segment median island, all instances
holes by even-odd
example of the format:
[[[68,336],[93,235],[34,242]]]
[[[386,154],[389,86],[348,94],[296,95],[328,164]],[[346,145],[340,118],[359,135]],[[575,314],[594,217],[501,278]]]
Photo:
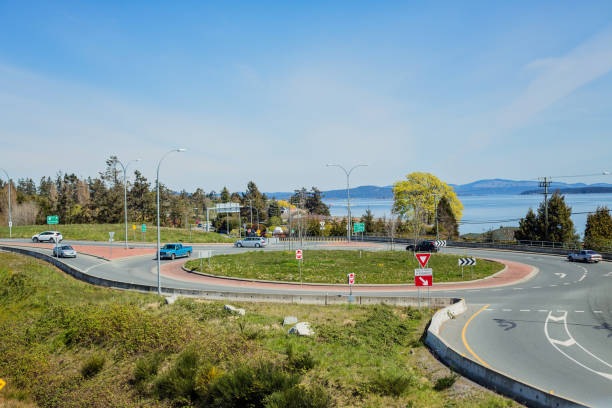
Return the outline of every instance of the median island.
[[[327,250],[305,250],[301,268],[303,283],[345,284],[347,273],[355,273],[356,284],[399,284],[414,283],[414,269],[421,268],[412,252],[390,251]],[[202,261],[195,259],[186,263],[185,268],[192,271],[218,276],[260,280],[294,282],[300,282],[300,274],[294,252],[290,251],[265,252],[261,251],[251,251],[235,255],[219,255],[212,258],[209,267],[208,258]],[[462,256],[433,253],[427,266],[433,269],[434,283],[467,281],[488,277],[502,270],[505,266],[498,262],[478,258],[474,267],[465,266],[462,271],[457,261]]]

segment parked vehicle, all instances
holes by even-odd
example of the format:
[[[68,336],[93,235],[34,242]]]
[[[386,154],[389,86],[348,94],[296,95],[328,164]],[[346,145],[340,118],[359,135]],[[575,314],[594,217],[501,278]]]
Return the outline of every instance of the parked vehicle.
[[[55,242],[57,239],[57,242],[61,242],[63,239],[63,237],[61,233],[57,231],[45,231],[40,233],[33,236],[32,237],[32,241],[35,242]]]
[[[568,261],[571,262],[577,261],[591,263],[596,263],[602,260],[602,255],[592,250],[582,250],[578,252],[568,254]]]
[[[410,251],[419,252],[438,252],[438,247],[436,246],[434,241],[426,240],[427,241],[422,241],[417,244],[418,245],[411,244],[406,247],[406,250]]]
[[[172,244],[165,244],[164,247],[160,251],[160,259],[168,258],[173,259],[177,257],[190,257],[193,251],[191,246],[184,246],[179,243],[174,243]]]
[[[267,241],[265,238],[261,237],[246,237],[246,238],[239,240],[234,243],[235,247],[253,247],[257,248],[264,247],[267,245]]]
[[[71,257],[76,258],[77,254],[76,250],[75,250],[69,245],[61,245],[53,248],[53,256],[56,257]]]

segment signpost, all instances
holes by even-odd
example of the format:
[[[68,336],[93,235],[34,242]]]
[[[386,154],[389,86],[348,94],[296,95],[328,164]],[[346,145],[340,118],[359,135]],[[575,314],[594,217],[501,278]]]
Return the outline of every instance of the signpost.
[[[144,242],[145,240],[145,234],[147,229],[146,224],[141,224],[142,241]]]
[[[347,279],[349,287],[349,297],[348,299],[349,303],[353,302],[354,300],[352,293],[352,286],[354,285],[355,281],[355,273],[348,273],[347,275]]]
[[[419,307],[420,309],[420,288],[426,285],[427,289],[428,303],[428,308],[430,308],[430,293],[429,289],[433,284],[433,268],[426,268],[428,262],[431,256],[431,253],[415,253],[415,257],[416,257],[421,267],[414,270],[415,281],[415,285],[417,288]]]
[[[301,249],[299,249],[295,251],[296,260],[298,261],[299,272],[300,280],[300,284],[302,284],[302,278],[301,265],[303,258],[303,253]]]
[[[363,240],[363,234],[365,230],[365,224],[363,223],[353,223],[353,227],[354,231],[352,232],[356,233],[361,232],[362,236],[362,242]]]
[[[135,224],[133,224],[132,226],[133,234],[133,238],[135,242],[136,240],[135,236],[136,234],[136,230],[137,228]]]
[[[47,224],[51,225],[54,224],[59,224],[59,216],[55,215],[51,215],[53,216],[47,216]]]
[[[471,257],[469,258],[459,258],[458,261],[459,266],[461,266],[462,278],[464,277],[464,273],[463,266],[470,266],[471,272],[471,278],[473,278],[473,267],[476,263],[476,259]]]
[[[112,259],[112,244],[114,240],[114,232],[109,232],[109,236],[110,250],[110,259]]]

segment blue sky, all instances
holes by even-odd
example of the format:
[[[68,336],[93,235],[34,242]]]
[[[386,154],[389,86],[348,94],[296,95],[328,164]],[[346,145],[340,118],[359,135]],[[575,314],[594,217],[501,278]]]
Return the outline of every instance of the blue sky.
[[[218,189],[225,184],[232,190],[243,190],[250,179],[264,191],[287,191],[302,186],[317,186],[323,189],[342,188],[345,180],[339,169],[325,167],[325,163],[369,164],[351,175],[351,185],[389,185],[411,171],[429,171],[449,183],[464,183],[484,178],[528,179],[540,176],[586,174],[612,169],[612,27],[610,2],[375,2],[153,2],[0,2],[0,134],[3,144],[2,166],[15,178],[54,174],[60,170],[95,177],[109,155],[116,154],[121,159],[141,158],[138,168],[152,180],[161,154],[174,147],[186,147],[189,151],[168,157],[162,167],[162,181],[174,189]],[[612,181],[611,176],[587,178],[584,182]]]

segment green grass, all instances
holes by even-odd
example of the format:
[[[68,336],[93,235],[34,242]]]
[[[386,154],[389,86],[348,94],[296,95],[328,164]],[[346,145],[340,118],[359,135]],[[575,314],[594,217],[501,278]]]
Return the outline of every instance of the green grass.
[[[115,241],[124,241],[125,237],[125,224],[60,224],[58,225],[44,225],[14,226],[12,229],[12,238],[30,238],[34,235],[43,231],[50,230],[56,230],[61,232],[65,240],[109,241],[109,232],[115,232],[114,237]],[[217,233],[209,232],[203,232],[192,229],[191,236],[188,230],[175,228],[160,227],[162,242],[210,243],[233,243],[235,239],[225,237]],[[128,224],[128,242],[155,242],[157,238],[157,228],[153,225],[147,225],[147,230],[143,235],[140,224],[136,224],[137,228],[135,235],[132,229],[132,224]],[[7,226],[2,226],[0,229],[0,238],[9,238],[9,230]]]
[[[0,253],[0,377],[8,382],[0,395],[0,405],[12,407],[166,407],[245,406],[245,400],[254,406],[355,407],[395,406],[400,407],[515,407],[512,402],[464,382],[459,388],[448,383],[449,389],[436,391],[437,377],[449,371],[437,362],[419,341],[430,314],[416,309],[382,306],[315,306],[284,304],[234,303],[248,311],[244,317],[225,312],[221,303],[192,299],[181,299],[167,306],[159,296],[94,287],[75,280],[41,261],[11,253]],[[305,338],[289,335],[280,323],[285,315],[293,315],[312,324],[316,336]]]
[[[390,284],[414,282],[414,269],[420,267],[412,252],[390,251],[321,250],[304,250],[304,260],[302,266],[302,282],[345,284],[347,272],[355,272],[357,284]],[[185,265],[188,269],[221,276],[228,276],[252,279],[299,282],[299,271],[294,252],[286,251],[273,252],[252,251],[237,255],[222,255],[214,256],[209,268],[207,260],[202,261],[203,272],[200,268],[200,260],[191,260]],[[458,263],[458,255],[432,254],[427,267],[433,268],[434,282],[451,282],[483,278],[502,270],[504,266],[497,262],[479,259],[471,274],[470,267],[464,267],[463,277]]]

